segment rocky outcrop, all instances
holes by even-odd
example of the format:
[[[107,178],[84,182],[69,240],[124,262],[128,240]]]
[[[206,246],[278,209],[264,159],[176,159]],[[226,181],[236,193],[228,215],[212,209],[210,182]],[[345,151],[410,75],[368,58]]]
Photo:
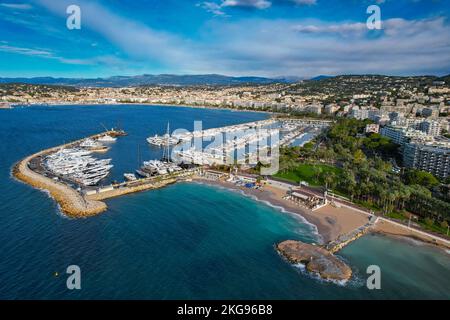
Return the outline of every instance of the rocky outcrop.
[[[276,246],[279,253],[292,263],[300,263],[305,265],[307,271],[319,275],[323,280],[344,281],[351,279],[352,274],[351,268],[324,248],[300,242],[300,241],[287,240],[280,243]]]

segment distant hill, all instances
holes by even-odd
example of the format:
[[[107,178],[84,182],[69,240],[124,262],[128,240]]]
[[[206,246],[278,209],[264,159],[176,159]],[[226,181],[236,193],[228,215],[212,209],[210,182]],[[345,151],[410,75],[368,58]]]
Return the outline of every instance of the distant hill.
[[[443,81],[448,85],[450,85],[450,75],[445,76],[441,77],[438,79],[436,80]]]
[[[333,78],[334,76],[323,75],[319,75],[319,76],[314,77],[308,80],[312,80],[314,81],[326,79]]]
[[[78,78],[60,78],[46,77],[24,78],[0,78],[0,83],[19,83],[34,84],[57,85],[61,85],[83,87],[121,87],[134,86],[157,85],[189,86],[200,85],[231,85],[254,84],[287,83],[296,82],[292,79],[284,78],[276,78],[276,79],[260,77],[231,77],[217,74],[195,75],[179,75],[165,74],[155,75],[146,74],[135,76],[115,76],[107,78],[94,78],[90,79]]]

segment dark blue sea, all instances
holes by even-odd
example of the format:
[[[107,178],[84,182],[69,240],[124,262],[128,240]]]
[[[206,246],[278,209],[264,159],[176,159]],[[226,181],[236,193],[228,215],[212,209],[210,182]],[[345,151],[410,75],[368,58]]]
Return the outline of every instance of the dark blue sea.
[[[345,285],[319,281],[285,262],[274,250],[274,244],[285,239],[296,239],[311,243],[317,240],[316,229],[297,216],[283,212],[235,192],[194,183],[182,183],[162,189],[107,200],[108,210],[97,216],[85,219],[69,219],[60,213],[56,204],[47,194],[14,180],[9,173],[13,164],[28,154],[102,131],[104,127],[122,127],[130,134],[119,139],[103,157],[112,157],[114,166],[110,179],[122,180],[123,172],[133,172],[139,165],[139,161],[161,158],[161,150],[147,146],[145,138],[151,135],[165,133],[168,120],[172,129],[181,128],[192,130],[195,119],[203,121],[204,129],[268,118],[268,114],[161,106],[116,105],[112,106],[38,106],[0,111],[0,299],[363,299],[450,298],[450,256],[448,252],[408,240],[402,240],[376,235],[369,235],[357,240],[340,252],[341,257],[352,267],[355,277]],[[381,290],[370,290],[366,288],[367,267],[374,264],[381,267]],[[66,268],[70,265],[78,265],[81,270],[81,290],[68,290]]]

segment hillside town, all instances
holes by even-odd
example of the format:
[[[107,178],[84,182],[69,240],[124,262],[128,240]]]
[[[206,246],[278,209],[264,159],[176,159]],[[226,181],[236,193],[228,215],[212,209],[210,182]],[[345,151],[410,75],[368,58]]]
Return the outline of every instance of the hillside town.
[[[131,104],[182,105],[204,107],[228,108],[242,110],[262,111],[317,118],[351,118],[370,121],[366,128],[366,133],[376,133],[389,138],[400,147],[404,166],[418,169],[429,172],[441,179],[446,179],[450,174],[450,135],[450,82],[449,77],[404,77],[368,76],[343,76],[291,83],[264,84],[260,85],[212,86],[205,85],[181,86],[145,86],[118,88],[99,88],[24,84],[0,84],[0,100],[3,108],[13,105],[54,104]]]

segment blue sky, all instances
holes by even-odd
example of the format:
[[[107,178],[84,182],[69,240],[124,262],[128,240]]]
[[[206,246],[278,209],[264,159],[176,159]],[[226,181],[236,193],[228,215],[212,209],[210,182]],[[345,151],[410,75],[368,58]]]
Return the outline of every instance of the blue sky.
[[[0,77],[54,76],[59,77],[98,77],[125,75],[170,73],[183,74],[217,73],[229,75],[287,76],[310,77],[322,74],[330,75],[372,73],[395,75],[450,74],[450,1],[446,0],[179,0],[36,0],[26,1],[0,0]],[[375,3],[381,7],[382,30],[370,30],[366,27],[367,7]],[[68,30],[66,26],[66,7],[73,3],[81,8],[81,30]]]

